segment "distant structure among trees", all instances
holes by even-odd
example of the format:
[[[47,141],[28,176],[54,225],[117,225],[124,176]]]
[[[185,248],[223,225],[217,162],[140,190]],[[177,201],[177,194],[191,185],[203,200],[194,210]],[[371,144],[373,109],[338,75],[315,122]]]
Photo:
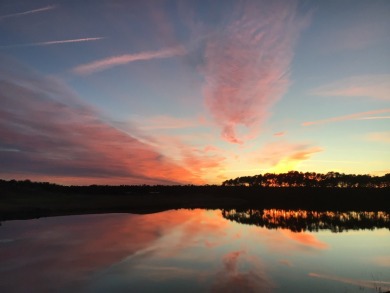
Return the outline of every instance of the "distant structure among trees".
[[[353,174],[347,174],[335,172],[330,172],[323,174],[312,172],[308,172],[304,173],[296,171],[289,171],[291,172],[278,174],[268,173],[261,175],[238,177],[234,179],[230,179],[223,182],[221,186],[248,186],[255,187],[253,186],[264,187],[329,187],[333,188],[337,187],[342,188],[383,188],[390,187],[390,173],[383,176],[357,175]]]

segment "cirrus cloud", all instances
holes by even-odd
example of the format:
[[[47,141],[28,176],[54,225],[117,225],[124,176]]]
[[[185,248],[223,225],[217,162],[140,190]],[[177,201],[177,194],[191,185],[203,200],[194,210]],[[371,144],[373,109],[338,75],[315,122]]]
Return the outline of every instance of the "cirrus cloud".
[[[372,117],[372,115],[380,114],[384,113],[388,113],[390,112],[390,108],[386,108],[388,109],[382,109],[374,110],[363,112],[355,113],[347,115],[334,117],[313,121],[304,122],[303,121],[302,126],[308,126],[320,124],[324,124],[342,121],[353,120],[359,120],[380,119],[386,119],[389,117],[383,116],[380,117],[376,116]]]
[[[297,3],[293,1],[251,2],[241,2],[236,6],[226,26],[212,34],[206,45],[204,55],[205,63],[202,69],[206,83],[204,87],[205,103],[217,124],[221,129],[222,139],[232,143],[243,143],[244,139],[237,133],[237,126],[244,126],[251,132],[257,132],[257,128],[263,123],[270,114],[270,108],[286,91],[290,83],[289,74],[294,45],[308,18],[299,19],[297,15]]]
[[[77,96],[63,84],[54,79],[42,77],[24,68],[20,68],[15,64],[9,69],[6,65],[13,65],[5,60],[1,60],[0,83],[0,159],[2,163],[0,167],[0,174],[8,178],[28,178],[36,180],[46,180],[69,184],[79,183],[81,179],[84,184],[88,182],[140,184],[145,183],[154,184],[158,183],[169,184],[177,182],[202,183],[200,177],[194,174],[182,166],[180,162],[174,162],[151,146],[126,133],[115,128],[100,118],[97,112],[88,105],[83,105]]]
[[[71,70],[72,72],[80,75],[86,75],[106,70],[116,66],[124,65],[133,62],[138,61],[142,61],[154,59],[170,58],[176,56],[180,56],[186,54],[185,48],[178,46],[177,47],[169,48],[156,51],[146,51],[137,53],[114,56],[98,60],[88,63],[77,66]]]
[[[56,8],[56,6],[54,5],[51,5],[47,6],[30,10],[26,11],[9,14],[0,16],[0,20],[16,17],[29,15],[46,11],[52,10]]]
[[[368,97],[379,100],[390,100],[390,74],[384,74],[380,75],[355,76],[351,77],[322,86],[315,89],[310,92],[311,94],[319,96],[331,96],[354,97]]]

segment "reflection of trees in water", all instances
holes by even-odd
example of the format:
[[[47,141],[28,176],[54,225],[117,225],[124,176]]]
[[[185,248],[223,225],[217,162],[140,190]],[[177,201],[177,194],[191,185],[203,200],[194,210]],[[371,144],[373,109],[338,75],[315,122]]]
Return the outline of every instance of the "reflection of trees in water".
[[[286,210],[274,209],[256,210],[252,209],[242,210],[233,210],[222,210],[222,214],[224,218],[244,224],[254,225],[271,229],[289,229],[294,232],[309,231],[330,230],[333,232],[340,232],[352,230],[382,228],[386,228],[390,229],[390,214],[386,212],[359,212],[351,211],[347,212],[329,211],[324,212],[300,210]]]

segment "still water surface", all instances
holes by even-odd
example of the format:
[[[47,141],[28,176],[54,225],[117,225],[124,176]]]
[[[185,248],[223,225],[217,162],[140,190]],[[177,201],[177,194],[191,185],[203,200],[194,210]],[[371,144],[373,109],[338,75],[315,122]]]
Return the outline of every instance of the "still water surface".
[[[144,215],[120,214],[70,216],[3,222],[0,228],[0,292],[9,292],[218,292],[385,292],[390,290],[390,237],[388,213],[347,213],[268,210],[256,211],[184,209]]]

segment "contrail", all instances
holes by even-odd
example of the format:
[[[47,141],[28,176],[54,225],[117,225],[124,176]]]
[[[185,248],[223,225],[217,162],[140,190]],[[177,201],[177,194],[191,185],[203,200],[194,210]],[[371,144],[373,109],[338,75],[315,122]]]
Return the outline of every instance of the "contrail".
[[[324,124],[334,122],[349,120],[358,120],[374,118],[375,117],[364,117],[366,116],[383,113],[387,113],[390,112],[390,108],[386,109],[382,109],[356,113],[343,116],[333,117],[327,119],[305,122],[302,123],[302,126],[306,126],[320,124]],[[380,118],[383,119],[383,117]]]
[[[15,17],[32,14],[37,13],[54,9],[57,6],[53,5],[49,5],[49,6],[44,7],[32,10],[22,12],[11,14],[0,16],[0,20],[2,20],[8,18]]]
[[[114,56],[103,59],[97,60],[90,63],[80,65],[72,69],[74,73],[82,75],[86,75],[101,71],[103,71],[113,67],[126,64],[137,61],[156,59],[170,58],[176,56],[184,55],[186,52],[184,48],[180,46],[177,47],[164,49],[157,51],[147,51],[131,54],[127,54],[118,56]]]
[[[13,48],[22,47],[41,46],[46,46],[59,44],[72,43],[84,42],[93,41],[104,39],[103,37],[93,37],[91,38],[83,38],[77,39],[59,40],[51,41],[32,43],[22,44],[8,45],[4,46],[0,46],[0,48]]]

